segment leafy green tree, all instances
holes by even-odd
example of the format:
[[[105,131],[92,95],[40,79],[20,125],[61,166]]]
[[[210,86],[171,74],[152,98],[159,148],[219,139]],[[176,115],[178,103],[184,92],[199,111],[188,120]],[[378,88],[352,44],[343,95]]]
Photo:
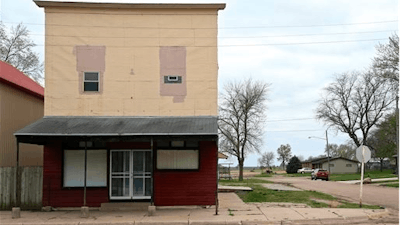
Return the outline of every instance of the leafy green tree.
[[[299,159],[295,156],[293,156],[290,160],[288,165],[286,171],[288,174],[297,173],[297,170],[301,168],[302,166],[302,165]]]
[[[386,158],[390,158],[396,154],[396,121],[395,114],[391,114],[386,116],[385,120],[378,124],[377,128],[372,132],[370,137],[366,143],[372,148],[373,156],[380,159],[380,164],[381,164],[380,168],[381,172],[383,168],[383,160]]]
[[[282,145],[277,149],[278,157],[279,155],[278,159],[277,157],[278,161],[282,161],[282,166],[284,170],[285,166],[285,163],[290,159],[291,155],[291,146],[288,144],[284,145]]]

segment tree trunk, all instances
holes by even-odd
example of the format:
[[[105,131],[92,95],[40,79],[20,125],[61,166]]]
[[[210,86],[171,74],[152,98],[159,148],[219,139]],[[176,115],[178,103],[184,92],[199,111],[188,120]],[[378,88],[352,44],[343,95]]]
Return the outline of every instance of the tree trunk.
[[[380,159],[380,172],[382,172],[383,168],[383,159]]]
[[[239,160],[239,181],[243,181],[243,161],[245,160]]]

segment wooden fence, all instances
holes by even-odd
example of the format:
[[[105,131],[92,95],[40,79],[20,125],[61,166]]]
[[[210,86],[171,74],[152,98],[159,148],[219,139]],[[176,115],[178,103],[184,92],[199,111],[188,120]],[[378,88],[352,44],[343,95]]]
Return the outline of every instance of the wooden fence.
[[[40,209],[42,206],[42,189],[43,171],[42,167],[20,167],[21,189],[21,209]],[[15,175],[16,167],[0,167],[0,206],[2,210],[7,209],[11,209],[16,201],[16,184]]]

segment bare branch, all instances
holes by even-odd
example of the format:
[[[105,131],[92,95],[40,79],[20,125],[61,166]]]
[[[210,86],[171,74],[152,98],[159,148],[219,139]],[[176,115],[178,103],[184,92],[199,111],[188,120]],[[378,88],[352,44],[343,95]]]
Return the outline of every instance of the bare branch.
[[[260,148],[262,141],[263,126],[266,96],[270,85],[259,81],[254,82],[250,79],[240,82],[228,83],[224,88],[225,93],[221,97],[222,101],[219,110],[219,122],[218,122],[220,137],[220,148],[225,152],[235,156],[238,160],[240,171],[239,179],[242,179],[243,175],[243,169],[244,161],[248,154],[254,152],[260,152]]]
[[[325,97],[323,97],[317,109],[316,116],[318,119],[342,132],[347,133],[354,143],[358,146],[366,142],[369,132],[380,120],[383,116],[391,110],[394,99],[391,94],[389,85],[376,75],[376,70],[371,70],[363,73],[355,72],[350,74],[346,73],[337,76],[334,82],[329,85],[325,90]],[[360,132],[362,136],[359,138]]]
[[[32,48],[36,46],[29,36],[29,32],[27,28],[21,24],[17,25],[16,27],[12,27],[10,35],[7,35],[4,27],[2,23],[0,23],[0,60],[6,62],[10,64],[39,83],[43,80],[43,63],[40,63],[38,53],[34,52]]]

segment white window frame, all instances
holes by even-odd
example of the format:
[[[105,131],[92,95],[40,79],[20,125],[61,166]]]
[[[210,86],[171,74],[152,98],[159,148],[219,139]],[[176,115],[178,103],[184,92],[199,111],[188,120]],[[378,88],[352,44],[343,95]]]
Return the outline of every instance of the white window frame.
[[[63,162],[63,187],[84,187],[84,150],[75,150],[65,149],[63,153],[64,157]],[[107,187],[107,149],[91,149],[86,153],[88,153],[87,162],[87,174],[86,187]],[[92,160],[95,159],[92,156],[98,157],[100,152],[103,154],[103,158],[95,158],[96,160],[100,160],[104,163],[99,168],[98,161],[93,162]],[[72,158],[75,161],[72,163],[68,162],[68,158],[70,153],[75,153],[79,158]],[[76,168],[76,170],[69,171],[68,170],[69,167]],[[74,183],[73,180],[69,179],[76,179]],[[92,166],[95,162],[96,166]],[[94,173],[97,176],[93,176]],[[98,184],[92,184],[96,182]],[[76,162],[77,159],[80,161]]]
[[[82,89],[84,93],[90,93],[94,92],[92,93],[100,92],[100,72],[96,71],[86,71],[84,72],[83,73],[83,85]],[[85,84],[86,82],[91,83],[98,83],[98,90],[96,91],[85,91]],[[97,73],[97,79],[98,77],[97,81],[92,80],[88,80],[84,79],[86,78],[86,73]]]

